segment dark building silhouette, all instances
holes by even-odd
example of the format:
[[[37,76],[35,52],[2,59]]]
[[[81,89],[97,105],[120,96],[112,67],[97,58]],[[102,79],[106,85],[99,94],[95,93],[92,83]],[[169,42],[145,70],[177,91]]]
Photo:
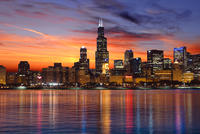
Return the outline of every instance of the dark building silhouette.
[[[54,66],[50,66],[47,68],[43,68],[42,71],[42,79],[44,83],[49,84],[49,85],[53,83],[56,84],[60,85],[63,84],[68,83],[69,68],[67,67],[63,67],[61,63],[54,63]]]
[[[131,66],[130,70],[132,74],[134,77],[138,77],[141,76],[142,70],[141,62],[142,64],[141,59],[142,58],[134,58],[130,60],[130,68]]]
[[[30,66],[28,62],[29,61],[20,61],[20,63],[18,65],[18,73],[23,74],[28,74],[28,73],[30,70]]]
[[[83,69],[88,71],[89,69],[89,59],[87,59],[87,48],[83,46],[80,48],[80,53],[79,66],[80,66],[79,69]]]
[[[131,69],[130,62],[131,58],[132,60],[134,56],[133,55],[133,51],[131,50],[126,50],[124,54],[124,68],[126,69],[127,73],[127,75],[131,75],[131,70],[130,72]]]
[[[20,63],[18,65],[18,72],[16,78],[18,84],[25,85],[29,85],[30,83],[30,81],[31,77],[30,79],[31,75],[30,66],[28,62],[29,61],[20,61]]]
[[[152,74],[156,73],[154,72],[158,70],[163,70],[163,65],[164,67],[163,63],[164,59],[164,55],[163,50],[148,50],[147,53],[147,62],[148,66],[151,70],[151,74]]]
[[[164,58],[164,69],[167,70],[172,68],[172,63],[171,59],[167,58]]]
[[[97,43],[97,50],[95,56],[95,60],[96,72],[97,74],[101,74],[103,70],[104,67],[108,67],[109,63],[109,52],[107,50],[107,39],[108,38],[104,37],[104,31],[103,22],[101,18],[99,21],[98,31],[97,34],[98,32]]]

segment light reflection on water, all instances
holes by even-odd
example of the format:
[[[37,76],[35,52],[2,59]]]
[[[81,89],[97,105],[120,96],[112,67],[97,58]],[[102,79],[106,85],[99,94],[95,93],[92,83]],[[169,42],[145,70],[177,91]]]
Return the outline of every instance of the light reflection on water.
[[[103,134],[129,134],[136,133],[140,134],[167,133],[171,134],[174,133],[180,134],[185,133],[185,134],[192,133],[200,133],[199,120],[200,122],[200,91],[196,90],[152,90],[148,91],[142,90],[0,90],[0,133],[36,133],[40,134],[45,133],[61,133],[86,134],[90,133]]]

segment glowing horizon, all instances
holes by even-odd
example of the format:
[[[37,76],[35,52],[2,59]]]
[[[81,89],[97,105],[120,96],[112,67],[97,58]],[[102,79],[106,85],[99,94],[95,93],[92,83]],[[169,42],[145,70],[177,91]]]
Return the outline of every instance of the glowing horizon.
[[[110,67],[112,68],[114,59],[124,59],[124,53],[126,49],[132,49],[134,52],[134,57],[141,57],[142,61],[146,61],[146,50],[156,49],[163,50],[165,57],[173,59],[173,48],[177,47],[186,46],[189,53],[196,54],[200,53],[200,32],[197,27],[200,22],[198,8],[199,1],[188,4],[186,0],[182,1],[182,5],[178,5],[179,1],[157,2],[143,2],[121,1],[107,0],[109,1],[87,0],[85,2],[79,1],[70,1],[66,2],[60,1],[53,2],[48,0],[40,1],[39,0],[33,1],[32,0],[26,1],[8,0],[10,1],[0,0],[0,64],[6,67],[8,71],[13,71],[17,70],[18,63],[24,60],[28,61],[32,70],[40,70],[49,66],[52,66],[54,62],[61,62],[63,66],[73,66],[74,62],[78,62],[80,49],[83,45],[87,48],[90,61],[90,68],[94,68],[95,62],[96,41],[98,24],[98,19],[101,18],[104,20],[105,35],[108,41],[108,50],[110,53]],[[137,5],[132,12],[130,5]]]

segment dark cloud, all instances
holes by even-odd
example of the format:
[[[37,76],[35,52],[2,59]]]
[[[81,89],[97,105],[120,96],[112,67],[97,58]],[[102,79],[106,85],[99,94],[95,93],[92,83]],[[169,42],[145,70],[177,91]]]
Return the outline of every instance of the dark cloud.
[[[173,34],[178,32],[181,30],[180,25],[184,20],[190,18],[192,14],[192,11],[187,9],[177,10],[179,9],[174,9],[162,6],[159,3],[159,1],[148,2],[147,6],[144,7],[144,10],[140,11],[135,8],[131,8],[126,5],[128,3],[124,2],[124,3],[112,0],[104,0],[102,1],[98,0],[94,0],[95,5],[94,6],[100,8],[99,13],[100,11],[104,12],[106,11],[112,15],[112,13],[115,17],[119,17],[124,20],[136,24],[142,28],[147,29],[155,29],[160,31],[164,34]],[[146,8],[148,8],[150,12],[145,12]],[[114,22],[115,25],[118,22]]]
[[[122,12],[118,14],[120,17],[131,22],[138,24],[140,24],[140,22],[139,18],[136,17],[131,15],[127,12]]]
[[[159,39],[159,38],[163,36],[161,34],[147,33],[138,33],[124,29],[120,27],[116,26],[116,27],[109,28],[106,30],[106,34],[107,33],[112,36],[116,37],[120,37],[136,39],[149,40]]]
[[[109,28],[107,28],[105,29],[105,33],[109,36],[111,37],[118,38],[118,37],[121,38],[127,39],[127,38],[131,40],[152,40],[161,38],[164,35],[159,34],[147,33],[138,33],[130,31],[127,30],[117,26]],[[73,32],[88,34],[96,34],[97,30],[96,32],[96,29],[87,29],[83,30],[73,30]]]

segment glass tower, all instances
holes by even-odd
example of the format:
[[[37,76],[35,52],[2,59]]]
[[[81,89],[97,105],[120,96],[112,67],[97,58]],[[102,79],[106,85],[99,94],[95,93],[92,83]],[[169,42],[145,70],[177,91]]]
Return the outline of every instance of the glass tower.
[[[103,22],[101,18],[99,21],[98,31],[97,34],[98,32],[97,43],[97,50],[95,54],[95,62],[96,72],[97,74],[101,74],[102,72],[102,68],[103,70],[104,66],[109,66],[109,52],[107,50],[107,39],[108,38],[104,37],[104,31]],[[107,71],[106,73],[108,73]]]

